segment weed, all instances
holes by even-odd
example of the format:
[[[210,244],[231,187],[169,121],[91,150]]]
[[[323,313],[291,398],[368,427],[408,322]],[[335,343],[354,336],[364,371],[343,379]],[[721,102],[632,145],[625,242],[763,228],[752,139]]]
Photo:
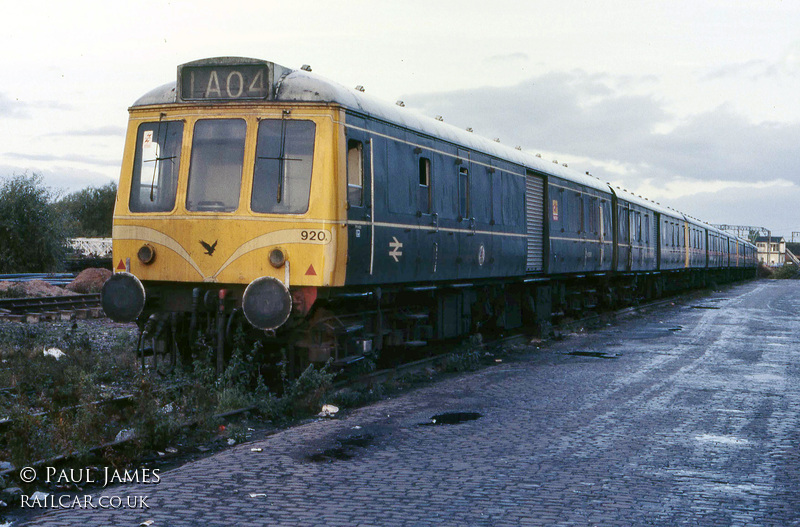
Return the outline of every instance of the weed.
[[[26,296],[21,284],[15,283],[4,289],[0,289],[0,298],[20,298]]]
[[[331,360],[318,370],[311,363],[298,378],[293,381],[283,380],[288,387],[284,389],[285,411],[288,416],[295,417],[316,413],[319,409],[325,396],[332,386],[335,374],[329,371]]]
[[[468,350],[453,353],[452,355],[445,360],[441,367],[441,371],[446,372],[460,372],[473,371],[479,368],[481,364],[482,351],[475,349],[466,349]]]
[[[778,279],[791,279],[798,278],[798,267],[793,264],[786,264],[782,266],[775,268],[771,278]]]

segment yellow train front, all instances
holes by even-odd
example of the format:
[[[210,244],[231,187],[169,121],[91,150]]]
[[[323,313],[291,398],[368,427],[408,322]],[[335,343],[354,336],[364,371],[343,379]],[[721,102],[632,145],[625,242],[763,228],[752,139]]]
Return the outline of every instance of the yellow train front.
[[[276,84],[288,71],[271,63],[246,59],[224,58],[194,62],[180,67],[177,85],[168,85],[144,95],[131,108],[113,227],[113,253],[116,272],[103,291],[103,307],[111,319],[122,321],[142,320],[152,313],[189,313],[194,311],[239,310],[257,328],[271,330],[284,325],[291,313],[304,315],[315,299],[317,287],[342,285],[345,276],[342,237],[346,237],[345,182],[336,177],[340,163],[341,109],[329,104],[273,101]]]

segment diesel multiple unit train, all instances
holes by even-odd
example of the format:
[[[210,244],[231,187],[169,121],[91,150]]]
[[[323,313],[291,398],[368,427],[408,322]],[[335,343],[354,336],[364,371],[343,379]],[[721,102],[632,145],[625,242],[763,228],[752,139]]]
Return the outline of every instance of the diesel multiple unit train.
[[[167,348],[191,341],[200,331],[216,334],[220,362],[233,324],[265,330],[266,336],[304,361],[349,361],[387,349],[419,346],[431,339],[447,339],[482,330],[512,328],[528,323],[544,327],[555,317],[633,303],[674,290],[755,276],[756,247],[689,216],[606,184],[598,179],[457,128],[366,96],[362,88],[348,89],[317,76],[306,66],[296,71],[262,60],[226,57],[195,61],[178,67],[178,80],[145,94],[131,108],[113,227],[113,255],[116,271],[102,292],[106,314],[117,322],[161,318],[160,331]]]

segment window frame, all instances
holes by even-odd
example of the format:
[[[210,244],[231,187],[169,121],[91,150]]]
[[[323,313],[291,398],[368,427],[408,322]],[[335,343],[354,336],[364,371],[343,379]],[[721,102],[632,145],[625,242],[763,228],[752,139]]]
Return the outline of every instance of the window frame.
[[[365,174],[364,165],[364,145],[363,141],[356,139],[348,139],[347,143],[346,164],[347,198],[347,203],[349,207],[364,207],[364,178]],[[357,150],[358,166],[357,176],[360,178],[360,184],[351,183],[351,175],[355,173],[351,162],[355,158],[350,156],[353,150]],[[354,203],[351,199],[351,195],[358,192],[358,202]]]
[[[418,184],[417,201],[418,209],[421,214],[431,214],[433,209],[432,205],[433,197],[433,170],[431,158],[423,156],[418,156]],[[427,207],[422,207],[421,204],[424,195],[427,203]],[[423,177],[424,173],[427,184],[422,183]],[[423,167],[426,169],[423,174]]]
[[[241,207],[242,199],[242,189],[246,164],[248,121],[243,117],[225,117],[221,118],[198,118],[192,123],[191,132],[190,156],[186,179],[186,189],[184,199],[184,206],[187,212],[198,213],[221,213],[228,214],[236,212]],[[226,207],[222,209],[204,209],[198,208],[200,203],[211,203],[215,201],[199,201],[190,207],[190,197],[192,197],[192,182],[202,181],[205,185],[210,180],[207,175],[200,176],[198,172],[192,172],[198,165],[202,160],[196,157],[199,151],[206,155],[205,150],[198,150],[197,137],[198,126],[203,126],[207,123],[218,123],[223,121],[232,122],[240,122],[243,126],[243,131],[241,145],[241,155],[240,170],[236,196],[236,205],[232,208]],[[197,180],[192,177],[193,173],[205,179]]]

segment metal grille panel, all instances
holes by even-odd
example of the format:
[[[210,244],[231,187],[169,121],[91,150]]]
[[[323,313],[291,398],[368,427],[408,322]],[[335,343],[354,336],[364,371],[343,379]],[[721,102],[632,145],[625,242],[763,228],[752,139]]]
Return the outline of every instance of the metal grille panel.
[[[528,173],[526,180],[526,222],[527,244],[527,261],[526,270],[530,272],[538,272],[543,271],[544,258],[543,241],[544,217],[544,185],[543,178]]]

